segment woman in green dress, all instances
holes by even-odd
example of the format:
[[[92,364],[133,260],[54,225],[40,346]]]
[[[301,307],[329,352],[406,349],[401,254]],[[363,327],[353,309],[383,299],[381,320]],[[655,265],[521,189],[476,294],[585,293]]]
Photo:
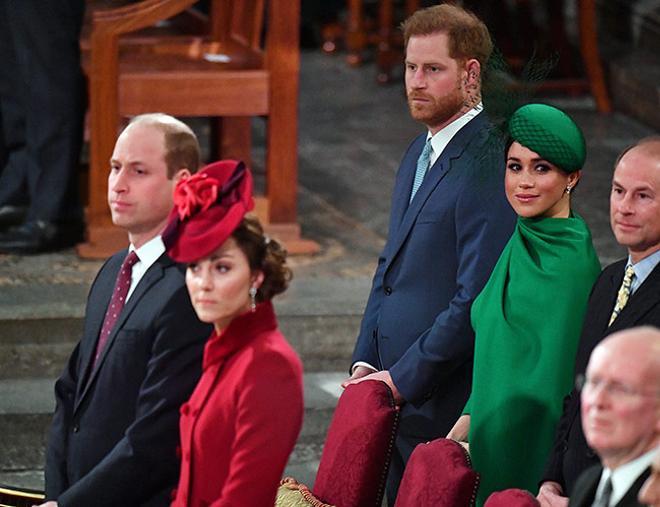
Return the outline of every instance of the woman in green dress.
[[[474,468],[481,474],[477,503],[481,506],[491,492],[514,487],[535,491],[561,414],[563,397],[571,390],[575,356],[588,296],[600,269],[587,224],[571,208],[571,193],[579,180],[585,157],[585,143],[580,129],[565,113],[549,105],[529,104],[517,110],[509,121],[508,128],[511,139],[507,151],[505,189],[509,202],[519,216],[516,228],[483,290],[472,305],[471,320],[476,335],[472,392],[463,414],[447,437],[468,442]]]

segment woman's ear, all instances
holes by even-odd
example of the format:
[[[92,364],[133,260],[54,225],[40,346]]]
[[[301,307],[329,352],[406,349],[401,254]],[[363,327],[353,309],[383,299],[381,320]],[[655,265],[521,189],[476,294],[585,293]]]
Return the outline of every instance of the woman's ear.
[[[581,176],[581,170],[579,170],[568,174],[568,176],[567,187],[574,188],[577,184]]]
[[[259,270],[255,270],[257,271],[253,271],[251,278],[251,285],[252,287],[256,287],[258,289],[260,288],[264,280],[264,275],[263,271]]]

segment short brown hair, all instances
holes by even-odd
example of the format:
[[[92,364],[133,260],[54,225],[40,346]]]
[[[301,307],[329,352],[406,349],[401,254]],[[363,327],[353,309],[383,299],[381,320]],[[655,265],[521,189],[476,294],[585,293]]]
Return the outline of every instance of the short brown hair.
[[[285,291],[292,277],[292,271],[286,264],[287,253],[276,240],[271,239],[266,236],[258,219],[246,216],[232,234],[242,252],[246,255],[251,271],[263,271],[264,279],[256,294],[256,301],[260,302],[269,300],[276,295]]]
[[[165,160],[167,167],[167,176],[170,180],[181,169],[187,168],[193,175],[198,170],[200,163],[200,147],[196,136],[190,127],[181,121],[174,117],[163,113],[147,113],[135,117],[130,121],[129,126],[137,123],[152,126],[163,132],[165,145]]]
[[[473,13],[457,6],[448,4],[441,4],[418,10],[402,23],[401,27],[404,33],[404,39],[406,48],[410,37],[435,34],[440,32],[447,33],[449,40],[449,57],[459,60],[476,59],[483,69],[493,50],[493,44],[488,30],[484,23]]]

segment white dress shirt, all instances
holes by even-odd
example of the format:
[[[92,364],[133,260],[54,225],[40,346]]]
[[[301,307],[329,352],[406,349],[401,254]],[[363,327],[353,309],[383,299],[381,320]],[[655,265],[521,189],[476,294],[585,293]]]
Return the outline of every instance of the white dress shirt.
[[[131,244],[129,247],[129,251],[135,251],[139,259],[140,260],[133,265],[131,279],[131,284],[126,299],[127,302],[134,290],[146,272],[166,250],[160,234],[137,249]]]

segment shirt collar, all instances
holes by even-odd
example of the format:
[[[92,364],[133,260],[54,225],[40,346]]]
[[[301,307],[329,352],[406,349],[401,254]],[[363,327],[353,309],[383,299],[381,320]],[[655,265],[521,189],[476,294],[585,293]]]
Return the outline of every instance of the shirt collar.
[[[633,264],[631,257],[628,257],[628,262],[626,267],[632,265],[633,269],[635,273],[635,277],[631,285],[631,292],[634,292],[645,280],[660,262],[660,249],[652,254]]]
[[[430,131],[427,134],[427,141],[430,137],[433,150],[431,158],[431,166],[435,163],[456,133],[462,129],[468,122],[482,112],[483,108],[482,101],[477,105],[433,135],[432,135]]]
[[[140,264],[139,268],[142,268],[142,271],[146,271],[149,267],[155,263],[156,261],[166,250],[161,236],[158,235],[137,249],[131,244],[129,247],[129,251],[135,251],[140,261],[135,265]]]
[[[633,460],[620,466],[613,470],[608,468],[604,468],[598,488],[600,492],[608,477],[611,477],[612,485],[612,494],[610,498],[610,505],[616,505],[623,497],[640,475],[651,465],[657,449],[653,449]]]

